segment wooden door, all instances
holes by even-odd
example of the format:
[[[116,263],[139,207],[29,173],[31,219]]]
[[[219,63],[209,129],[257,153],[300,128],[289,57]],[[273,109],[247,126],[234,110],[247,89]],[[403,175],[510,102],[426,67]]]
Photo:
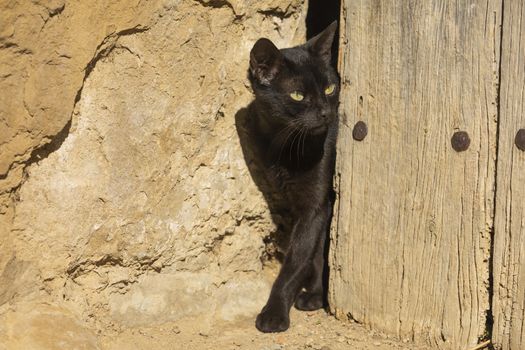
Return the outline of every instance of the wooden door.
[[[495,181],[501,1],[451,0],[364,1],[342,0],[341,50],[342,102],[336,181],[338,195],[331,235],[330,270],[330,306],[338,317],[352,318],[369,326],[410,339],[422,339],[443,349],[463,349],[487,337],[486,326],[489,309],[489,274]],[[368,135],[360,142],[353,138],[354,125],[361,120],[367,125]],[[360,139],[364,133],[356,131],[355,138]]]
[[[525,128],[525,3],[520,0],[504,1],[503,27],[501,53],[501,74],[497,169],[496,205],[493,266],[494,280],[494,289],[493,305],[494,323],[492,339],[496,349],[513,350],[525,350],[525,153],[516,144],[516,136],[519,130]],[[520,135],[525,139],[525,130]]]

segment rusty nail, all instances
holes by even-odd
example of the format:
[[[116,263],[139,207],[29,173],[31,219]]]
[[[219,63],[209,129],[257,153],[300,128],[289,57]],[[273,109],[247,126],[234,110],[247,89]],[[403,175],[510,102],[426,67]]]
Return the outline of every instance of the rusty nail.
[[[353,138],[357,141],[361,141],[366,137],[368,132],[368,128],[365,122],[361,121],[358,121],[354,126],[352,134]]]
[[[517,133],[515,139],[515,143],[518,149],[522,150],[520,151],[525,151],[525,129],[519,129]]]
[[[455,151],[460,152],[467,150],[470,144],[470,139],[468,133],[464,131],[458,131],[453,134],[451,141],[452,146]]]

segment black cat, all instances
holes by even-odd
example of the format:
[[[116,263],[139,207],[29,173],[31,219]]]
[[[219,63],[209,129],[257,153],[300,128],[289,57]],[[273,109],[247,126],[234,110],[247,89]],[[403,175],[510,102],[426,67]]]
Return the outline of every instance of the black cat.
[[[289,312],[292,305],[301,310],[314,310],[324,307],[326,293],[323,281],[326,277],[325,264],[325,248],[333,204],[332,180],[334,168],[338,118],[337,114],[339,87],[339,78],[331,63],[331,48],[337,26],[335,21],[321,33],[301,46],[279,50],[270,40],[263,38],[256,42],[250,53],[250,80],[256,96],[249,115],[254,130],[255,142],[263,154],[264,162],[263,169],[268,182],[277,187],[286,200],[293,217],[294,225],[289,246],[279,274],[272,288],[268,302],[257,317],[256,326],[262,332],[284,332],[289,326]]]

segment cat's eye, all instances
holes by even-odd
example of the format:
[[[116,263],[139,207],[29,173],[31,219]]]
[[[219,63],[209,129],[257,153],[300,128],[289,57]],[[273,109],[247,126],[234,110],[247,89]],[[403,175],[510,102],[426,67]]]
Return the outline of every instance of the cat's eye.
[[[327,95],[331,95],[335,90],[335,86],[336,88],[335,84],[330,84],[329,86],[325,88],[324,93]]]
[[[304,95],[297,91],[295,91],[291,93],[290,92],[290,96],[293,100],[298,101],[302,101],[304,99]]]

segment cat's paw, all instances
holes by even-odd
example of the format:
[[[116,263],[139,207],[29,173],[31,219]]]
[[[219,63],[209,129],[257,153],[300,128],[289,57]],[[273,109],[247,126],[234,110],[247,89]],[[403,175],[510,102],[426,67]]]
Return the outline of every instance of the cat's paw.
[[[312,311],[320,309],[324,306],[323,298],[322,294],[313,293],[309,293],[304,291],[301,291],[297,298],[295,302],[296,309],[304,311]]]
[[[289,327],[290,322],[288,313],[285,308],[279,307],[270,307],[266,306],[256,318],[256,328],[260,331],[265,333],[276,332],[281,332],[286,331]]]

